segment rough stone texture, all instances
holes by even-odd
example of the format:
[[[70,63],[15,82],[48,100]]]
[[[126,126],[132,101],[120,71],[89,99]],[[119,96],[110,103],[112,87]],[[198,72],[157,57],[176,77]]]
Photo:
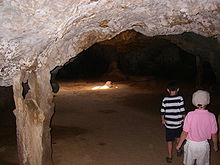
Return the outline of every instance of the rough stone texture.
[[[186,33],[186,34],[175,36],[164,36],[163,38],[169,39],[169,40],[177,45],[184,50],[196,56],[198,56],[204,61],[209,61],[212,66],[213,69],[217,78],[218,78],[218,81],[220,81],[220,55],[219,57],[220,51],[220,42],[215,38],[205,38],[205,37],[190,33]]]
[[[19,163],[21,165],[41,165],[43,164],[48,165],[52,165],[50,128],[50,123],[51,117],[53,113],[53,106],[52,101],[53,97],[50,85],[50,76],[49,72],[44,73],[44,71],[40,71],[37,73],[33,72],[29,75],[30,77],[28,82],[30,89],[24,98],[22,94],[23,89],[21,84],[23,80],[24,76],[24,72],[15,75],[13,85],[14,97],[16,108],[17,109],[13,111],[16,117],[17,133],[17,140]]]
[[[177,0],[157,0],[153,1],[149,0],[131,0],[127,1],[121,0],[49,0],[0,0],[0,20],[1,24],[0,31],[0,86],[7,86],[12,85],[14,75],[22,70],[28,71],[42,69],[47,66],[51,70],[58,66],[62,65],[70,59],[82,51],[97,42],[109,39],[126,30],[132,29],[147,36],[178,34],[185,32],[194,32],[198,34],[206,36],[219,37],[220,27],[220,0],[185,0],[181,1]]]

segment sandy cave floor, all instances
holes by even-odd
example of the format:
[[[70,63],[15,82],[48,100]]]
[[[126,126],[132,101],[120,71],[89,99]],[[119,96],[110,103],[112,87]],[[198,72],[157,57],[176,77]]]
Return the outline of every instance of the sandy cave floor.
[[[66,82],[60,83],[60,91],[55,96],[55,113],[52,120],[52,135],[53,159],[55,165],[161,165],[168,164],[165,162],[166,152],[166,148],[164,136],[164,128],[161,126],[159,112],[162,98],[166,93],[163,89],[165,86],[163,82],[157,81],[147,81],[141,80],[134,82],[128,82],[114,83],[113,88],[105,90],[91,90],[92,87],[105,85],[104,83],[92,82],[93,83],[83,82]],[[13,126],[2,124],[6,126],[0,126],[0,146],[0,165],[18,165],[16,143],[16,139]],[[190,85],[184,84],[181,91],[185,96],[186,109],[190,110],[192,108],[191,103],[191,96],[193,89]],[[220,165],[220,153],[211,152],[211,165]],[[176,157],[175,151],[172,165],[181,165],[183,157]],[[215,109],[220,106],[216,104],[211,107]]]

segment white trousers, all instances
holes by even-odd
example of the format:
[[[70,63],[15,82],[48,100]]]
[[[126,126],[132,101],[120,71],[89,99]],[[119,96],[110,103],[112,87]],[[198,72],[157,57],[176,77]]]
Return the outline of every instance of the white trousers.
[[[196,165],[209,165],[209,164],[210,146],[207,140],[206,141],[198,142],[187,140],[185,145],[184,146],[184,159],[183,163],[186,165],[194,165],[194,164],[196,160]]]

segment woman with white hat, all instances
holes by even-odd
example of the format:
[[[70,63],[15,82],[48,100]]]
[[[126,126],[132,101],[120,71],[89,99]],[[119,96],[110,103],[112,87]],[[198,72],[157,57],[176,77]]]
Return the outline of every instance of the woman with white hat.
[[[206,107],[210,102],[210,96],[208,92],[203,90],[199,90],[194,93],[192,97],[192,101],[193,105],[197,107],[194,111],[188,113],[185,118],[183,129],[180,139],[180,140],[176,148],[179,149],[186,138],[186,143],[184,146],[184,159],[183,163],[186,165],[194,165],[195,161],[197,165],[209,165],[210,146],[208,142],[208,139],[212,139],[215,152],[216,151],[218,151],[217,129],[217,122],[215,117],[213,113],[209,112],[206,108]]]

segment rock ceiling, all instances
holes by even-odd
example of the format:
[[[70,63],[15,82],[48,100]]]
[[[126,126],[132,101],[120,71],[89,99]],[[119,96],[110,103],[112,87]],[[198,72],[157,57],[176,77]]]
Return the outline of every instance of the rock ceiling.
[[[220,0],[135,0],[66,0],[0,0],[0,20],[1,24],[0,29],[0,86],[7,86],[12,85],[14,75],[22,70],[28,73],[40,69],[48,68],[51,70],[58,66],[62,65],[77,54],[98,42],[110,39],[124,31],[132,29],[147,36],[178,34],[185,32],[193,32],[204,36],[218,38],[220,41]]]

